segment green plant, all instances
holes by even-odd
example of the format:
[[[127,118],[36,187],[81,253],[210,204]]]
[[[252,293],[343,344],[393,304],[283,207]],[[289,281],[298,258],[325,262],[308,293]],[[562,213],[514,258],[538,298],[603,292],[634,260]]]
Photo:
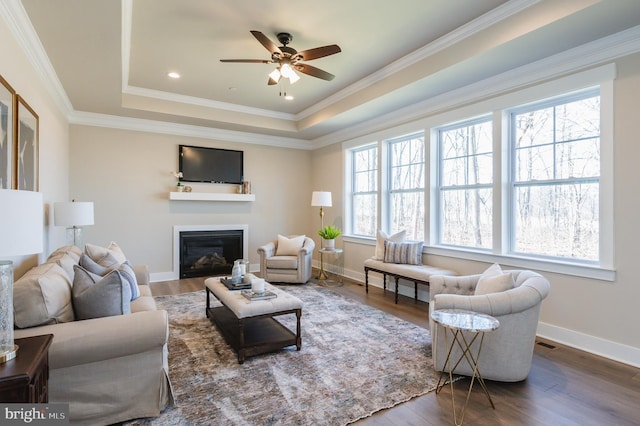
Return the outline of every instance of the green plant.
[[[324,239],[334,239],[340,235],[341,235],[341,230],[333,226],[329,225],[327,225],[322,229],[318,230],[318,235],[322,237]]]

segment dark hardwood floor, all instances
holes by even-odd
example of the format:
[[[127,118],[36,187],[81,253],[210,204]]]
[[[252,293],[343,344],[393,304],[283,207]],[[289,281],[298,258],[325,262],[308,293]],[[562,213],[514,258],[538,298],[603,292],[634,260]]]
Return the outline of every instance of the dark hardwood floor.
[[[486,382],[497,409],[492,409],[480,387],[474,385],[464,419],[464,425],[640,425],[640,369],[606,359],[549,341],[538,339],[534,352],[532,371],[526,380],[516,383]],[[364,426],[415,425],[440,425],[453,424],[450,388],[446,387],[437,395],[433,392],[377,413],[356,423]],[[394,315],[428,329],[428,304],[401,296],[398,305],[394,304],[393,293],[372,286],[367,295],[363,286],[346,280],[342,287],[332,288],[336,292]],[[178,294],[203,289],[204,277],[150,284],[154,295]],[[465,379],[456,383],[455,390],[456,401],[458,406],[465,398],[469,380]]]

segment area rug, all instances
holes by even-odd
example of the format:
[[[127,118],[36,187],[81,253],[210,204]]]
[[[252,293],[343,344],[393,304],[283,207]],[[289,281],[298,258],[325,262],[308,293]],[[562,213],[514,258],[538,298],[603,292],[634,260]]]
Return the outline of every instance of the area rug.
[[[301,286],[280,286],[286,291],[300,298],[304,304],[302,319],[302,350],[296,351],[295,346],[272,353],[249,358],[240,366],[237,356],[205,315],[205,291],[155,298],[159,308],[168,310],[170,320],[169,366],[177,407],[165,410],[160,417],[131,424],[176,425],[344,425],[434,390],[438,377],[431,362],[431,339],[427,330],[314,284]],[[295,331],[295,315],[279,316],[283,323]]]

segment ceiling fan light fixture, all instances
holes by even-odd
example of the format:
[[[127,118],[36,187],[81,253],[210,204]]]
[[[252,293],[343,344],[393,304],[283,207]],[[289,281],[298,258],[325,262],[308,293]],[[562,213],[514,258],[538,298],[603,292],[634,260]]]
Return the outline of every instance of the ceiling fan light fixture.
[[[270,79],[274,81],[276,83],[280,80],[281,76],[281,73],[278,68],[275,68],[269,75]]]
[[[296,71],[291,70],[289,77],[290,84],[293,84],[299,80],[301,78],[294,72]]]

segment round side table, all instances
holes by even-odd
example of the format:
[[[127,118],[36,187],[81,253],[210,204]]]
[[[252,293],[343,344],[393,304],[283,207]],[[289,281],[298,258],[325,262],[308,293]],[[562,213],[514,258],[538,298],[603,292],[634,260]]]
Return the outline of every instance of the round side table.
[[[317,278],[319,280],[319,284],[328,287],[339,287],[343,285],[343,283],[338,281],[334,281],[333,280],[334,284],[328,286],[329,277],[326,272],[324,268],[324,256],[325,254],[334,256],[339,255],[343,253],[343,249],[328,249],[322,248],[318,250],[320,254],[321,260],[320,266],[320,270],[319,274]]]
[[[431,317],[436,323],[444,326],[445,344],[449,348],[445,362],[445,367],[441,373],[436,388],[436,395],[446,384],[446,380],[442,380],[447,369],[451,389],[454,423],[458,426],[462,425],[465,411],[473,385],[476,379],[480,384],[493,409],[495,406],[479,370],[478,365],[485,333],[495,330],[499,327],[499,321],[491,316],[471,311],[456,309],[445,309],[432,312]],[[466,399],[461,409],[459,423],[456,411],[454,391],[453,371],[465,359],[473,371],[470,384],[467,392]],[[454,362],[451,357],[456,345],[462,352],[458,359]],[[480,338],[477,353],[474,355],[471,347],[479,336]],[[473,333],[473,337],[469,340],[463,332]],[[452,336],[450,344],[448,336],[449,332]]]

